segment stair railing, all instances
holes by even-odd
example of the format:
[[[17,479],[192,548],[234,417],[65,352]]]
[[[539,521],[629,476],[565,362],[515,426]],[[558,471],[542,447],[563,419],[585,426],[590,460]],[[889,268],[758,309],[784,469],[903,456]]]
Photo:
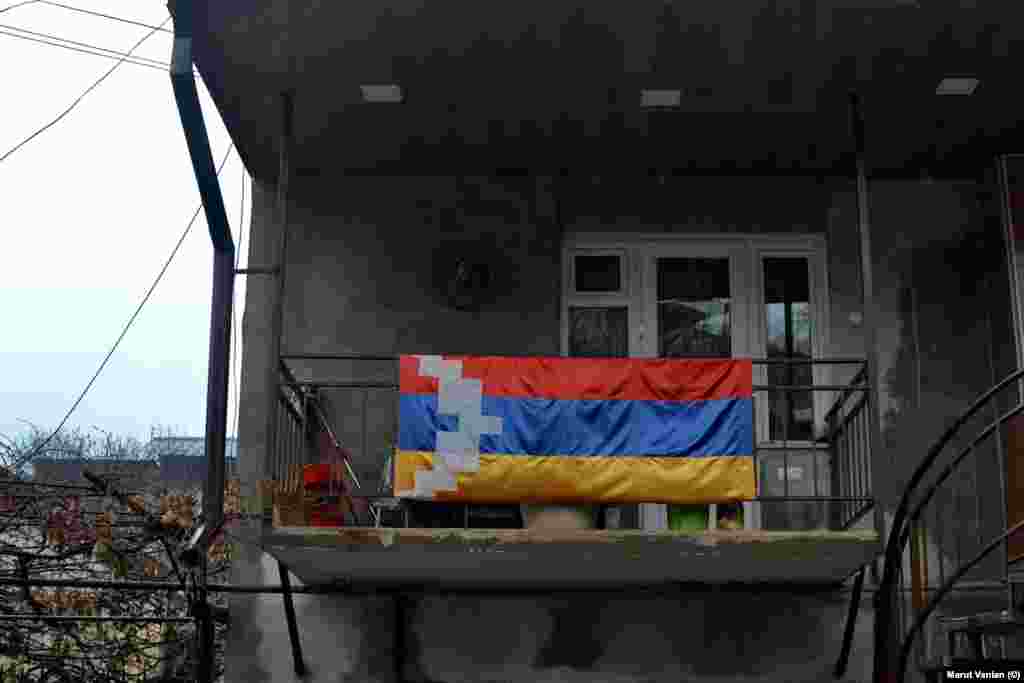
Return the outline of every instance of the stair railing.
[[[1022,527],[1024,523],[1015,525],[996,538],[944,580],[930,599],[918,605],[916,618],[905,634],[893,633],[901,630],[904,611],[896,602],[904,593],[901,587],[904,554],[913,532],[917,528],[925,509],[936,493],[969,455],[976,453],[979,445],[998,431],[1008,420],[1024,412],[1024,402],[1019,403],[983,430],[945,466],[920,494],[918,490],[926,475],[932,472],[940,456],[968,421],[1004,390],[1024,377],[1024,368],[1011,374],[983,394],[944,431],[912,473],[896,508],[885,549],[882,577],[876,596],[876,608],[874,632],[874,683],[901,683],[905,675],[908,657],[916,638],[939,603],[970,570],[974,568]],[[897,638],[901,638],[898,652],[895,648]],[[940,569],[944,558],[939,554]],[[1005,495],[1001,503],[1005,512]]]

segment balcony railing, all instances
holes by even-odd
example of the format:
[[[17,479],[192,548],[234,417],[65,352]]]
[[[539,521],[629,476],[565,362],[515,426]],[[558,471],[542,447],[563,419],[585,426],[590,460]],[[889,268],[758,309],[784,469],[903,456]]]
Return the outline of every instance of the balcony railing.
[[[759,479],[753,514],[761,529],[774,530],[850,529],[873,508],[868,430],[868,396],[863,359],[754,359],[755,369],[776,366],[846,367],[855,369],[850,382],[833,384],[821,382],[802,385],[754,384],[755,464]],[[334,452],[352,456],[343,462],[347,489],[357,498],[381,501],[391,498],[392,456],[397,430],[397,357],[354,354],[288,354],[282,356],[276,446],[269,455],[268,474],[280,487],[295,493],[301,486],[301,466],[320,461],[323,453],[317,442],[325,438],[336,447]],[[815,420],[816,432],[811,439],[790,439],[784,419],[780,435],[765,426],[771,418],[791,414],[789,407],[798,398],[821,395],[835,401],[815,400],[812,405],[831,405],[824,415]],[[470,525],[470,508],[492,508],[496,506],[459,506],[464,513],[451,516],[462,526]],[[379,524],[380,516],[364,515],[359,524]]]
[[[760,479],[756,501],[761,511],[761,526],[766,529],[807,530],[815,528],[848,529],[863,519],[873,507],[870,466],[868,407],[869,396],[863,359],[797,359],[754,359],[754,367],[795,366],[856,368],[855,373],[849,382],[844,384],[813,383],[802,385],[754,384],[756,439],[754,455]],[[775,434],[768,424],[759,424],[758,412],[767,409],[774,414],[791,415],[790,405],[799,394],[814,399],[818,395],[834,399],[822,418],[813,420],[815,434],[810,438],[792,439],[788,429],[790,419],[781,420],[780,434]],[[771,514],[776,506],[788,510],[788,514]],[[804,474],[809,461],[811,470],[810,485]],[[779,473],[773,486],[770,482],[772,471]],[[825,401],[812,400],[810,405],[829,404]]]

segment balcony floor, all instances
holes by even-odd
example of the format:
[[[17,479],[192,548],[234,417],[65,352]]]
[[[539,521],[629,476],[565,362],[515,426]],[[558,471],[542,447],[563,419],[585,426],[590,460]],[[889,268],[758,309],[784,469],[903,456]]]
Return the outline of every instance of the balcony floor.
[[[278,527],[263,535],[264,550],[287,565],[308,586],[343,581],[355,586],[416,586],[444,588],[483,588],[594,589],[695,582],[714,583],[837,584],[873,558],[880,549],[875,531],[811,531],[807,532],[723,531],[693,532],[504,530]]]

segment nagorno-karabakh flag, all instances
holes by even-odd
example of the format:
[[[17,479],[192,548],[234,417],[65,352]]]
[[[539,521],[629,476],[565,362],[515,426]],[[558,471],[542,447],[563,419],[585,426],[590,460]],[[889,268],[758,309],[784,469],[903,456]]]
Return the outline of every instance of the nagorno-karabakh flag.
[[[748,500],[754,497],[752,366],[750,360],[622,359],[401,356],[400,361],[399,435],[395,463],[395,496],[408,498],[499,503],[547,502],[580,503],[706,503]]]

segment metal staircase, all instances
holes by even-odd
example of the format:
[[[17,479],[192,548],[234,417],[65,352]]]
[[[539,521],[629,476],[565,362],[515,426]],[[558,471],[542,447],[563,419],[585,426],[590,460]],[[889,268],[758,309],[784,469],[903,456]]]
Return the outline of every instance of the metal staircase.
[[[1024,370],[1018,370],[990,389],[970,406],[939,438],[913,472],[896,509],[885,550],[882,577],[876,597],[874,682],[879,683],[903,683],[912,668],[927,680],[944,680],[942,672],[952,666],[984,663],[998,671],[1017,666],[1024,670],[1024,603],[1020,578],[1009,573],[1011,536],[1024,535],[1024,521],[1010,520],[1007,506],[1006,457],[1019,457],[1002,440],[1024,409],[1019,387]],[[981,458],[984,453],[996,454],[999,494],[985,482]],[[991,508],[995,497],[1002,515],[997,524],[984,524],[983,506]],[[1001,413],[998,398],[1012,392],[1014,407]],[[973,484],[973,493],[965,483],[965,479]],[[985,420],[989,410],[995,419]]]

